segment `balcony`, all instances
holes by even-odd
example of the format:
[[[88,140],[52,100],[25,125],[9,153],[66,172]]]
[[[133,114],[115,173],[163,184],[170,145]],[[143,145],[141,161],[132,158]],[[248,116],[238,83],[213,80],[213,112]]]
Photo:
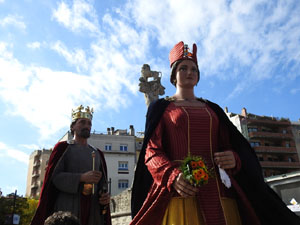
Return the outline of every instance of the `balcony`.
[[[38,160],[34,162],[33,164],[34,168],[36,166],[40,166],[40,160]]]
[[[282,133],[266,132],[249,132],[249,138],[261,138],[278,139],[293,139],[293,135],[289,133]]]
[[[38,186],[38,182],[34,182],[31,186],[32,189],[34,189],[38,188],[39,184]]]
[[[39,177],[41,175],[38,173],[33,173],[32,176],[32,178]]]
[[[256,152],[259,153],[283,153],[287,154],[288,153],[293,154],[297,154],[297,149],[294,147],[284,147],[268,146],[255,146],[257,147],[253,147]]]
[[[291,124],[291,122],[286,120],[281,120],[283,121],[274,119],[273,120],[269,119],[261,119],[259,118],[255,119],[251,119],[247,118],[247,124],[250,125],[261,125],[266,124],[264,125],[279,126],[290,126]]]
[[[264,161],[260,161],[261,166],[264,168],[283,168],[296,169],[300,168],[300,162],[276,162]]]

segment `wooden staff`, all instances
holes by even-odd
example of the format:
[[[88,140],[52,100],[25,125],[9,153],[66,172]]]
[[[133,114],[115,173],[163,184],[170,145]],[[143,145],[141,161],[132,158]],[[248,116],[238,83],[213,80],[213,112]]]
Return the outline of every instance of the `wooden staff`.
[[[95,157],[96,155],[94,150],[92,153],[92,170],[95,171]],[[94,196],[95,190],[95,185],[93,182],[92,187],[92,193]]]

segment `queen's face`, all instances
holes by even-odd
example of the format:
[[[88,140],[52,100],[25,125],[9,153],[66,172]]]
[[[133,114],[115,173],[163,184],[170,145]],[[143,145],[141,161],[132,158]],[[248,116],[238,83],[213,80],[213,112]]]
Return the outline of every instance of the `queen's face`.
[[[188,88],[192,88],[197,84],[198,80],[198,68],[196,64],[191,60],[184,60],[177,66],[176,71],[176,87]]]

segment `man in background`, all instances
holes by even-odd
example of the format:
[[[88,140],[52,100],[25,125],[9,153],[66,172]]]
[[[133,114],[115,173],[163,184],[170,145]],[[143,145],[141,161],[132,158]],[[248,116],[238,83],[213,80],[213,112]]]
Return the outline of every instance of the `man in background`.
[[[70,212],[59,211],[52,214],[52,215],[47,218],[44,224],[45,225],[80,225],[80,223],[77,217],[71,214]]]

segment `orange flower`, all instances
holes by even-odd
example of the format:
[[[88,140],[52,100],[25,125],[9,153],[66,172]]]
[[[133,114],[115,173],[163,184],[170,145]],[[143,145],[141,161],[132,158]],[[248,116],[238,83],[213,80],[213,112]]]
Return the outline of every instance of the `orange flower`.
[[[193,175],[196,181],[199,181],[204,178],[205,174],[206,174],[204,170],[202,169],[196,169],[198,170],[193,170]]]
[[[205,173],[203,178],[206,182],[207,181],[209,177],[207,173]]]
[[[202,179],[204,177],[205,173],[206,172],[202,169],[199,169],[198,172]]]
[[[196,163],[198,162],[192,161],[191,160],[191,165],[192,169],[196,169],[198,164]]]
[[[200,181],[202,177],[201,178],[201,173],[199,173],[199,170],[193,170],[193,175],[196,181]]]
[[[184,160],[181,166],[181,169],[184,175],[184,178],[190,183],[195,186],[199,187],[208,183],[208,179],[213,175],[208,171],[212,170],[205,165],[205,162],[203,158],[199,156],[192,156],[188,155]]]
[[[198,166],[203,168],[205,166],[203,161],[201,160],[199,160],[197,164],[198,164]]]

